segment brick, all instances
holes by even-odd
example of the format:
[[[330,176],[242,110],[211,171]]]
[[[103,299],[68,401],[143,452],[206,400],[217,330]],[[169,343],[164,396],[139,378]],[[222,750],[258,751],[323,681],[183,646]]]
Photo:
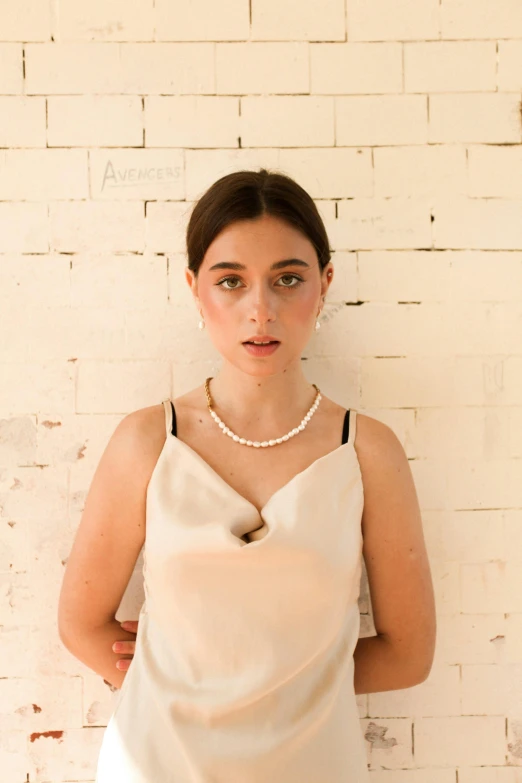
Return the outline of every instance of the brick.
[[[359,299],[363,301],[398,302],[445,301],[450,285],[452,270],[450,261],[451,253],[439,251],[371,250],[359,250],[358,255],[358,269]],[[375,149],[374,155],[386,151]]]
[[[48,99],[48,146],[143,146],[143,127],[142,102],[139,97],[117,96],[53,96]]]
[[[47,252],[49,248],[47,205],[43,203],[33,202],[24,203],[20,202],[0,202],[0,252]]]
[[[0,94],[4,95],[21,93],[23,88],[23,52],[21,43],[0,43]]]
[[[330,330],[338,332],[340,342],[349,334],[354,352],[361,356],[380,356],[409,355],[438,356],[444,353],[440,347],[451,338],[453,323],[446,307],[427,303],[421,305],[407,304],[393,306],[375,303],[353,308],[345,308],[337,314],[335,328],[331,329],[330,325],[325,325],[325,336],[328,336],[328,349],[329,353],[337,348],[334,335],[330,336]],[[430,324],[434,330],[431,335],[425,324]]]
[[[33,0],[19,0],[16,4],[7,2],[0,3],[0,28],[2,41],[49,41],[51,36],[51,4],[47,2],[33,2]]]
[[[343,95],[350,94],[377,94],[402,92],[403,71],[402,60],[402,46],[397,42],[379,43],[351,43],[318,43],[310,45],[311,92]]]
[[[153,40],[154,25],[154,0],[91,0],[87,6],[78,0],[60,0],[60,10],[57,27],[60,41],[70,40],[105,41],[148,41]]]
[[[415,755],[416,763],[421,766],[450,766],[471,765],[478,766],[500,764],[504,763],[506,747],[504,718],[499,716],[471,716],[420,718],[415,721]]]
[[[518,198],[522,200],[522,146],[504,146],[474,145],[469,147],[468,152],[469,182],[469,195],[477,197]]]
[[[413,766],[412,739],[412,721],[408,718],[378,718],[361,720],[361,728],[367,743],[367,756],[369,764],[369,769],[376,769],[384,767],[388,769],[403,769]]]
[[[427,142],[428,126],[427,97],[418,95],[382,95],[378,96],[347,96],[335,98],[336,114],[336,146],[362,146],[424,144]]]
[[[173,3],[169,0],[155,0],[155,11],[156,41],[221,41],[244,40],[250,38],[249,6],[240,0],[227,0],[226,12],[211,0],[196,0],[183,6]]]
[[[301,186],[315,199],[370,197],[374,194],[373,173],[371,154],[369,149],[333,147],[329,148],[282,148],[279,153],[279,167],[298,181]]]
[[[187,96],[167,97],[153,96],[145,99],[145,147],[236,147],[238,143],[239,129],[239,110],[238,99],[234,97],[200,96]]]
[[[74,400],[74,383],[71,365],[61,359],[56,362],[25,362],[17,361],[2,364],[2,379],[4,383],[0,395],[0,411],[12,414],[26,414],[32,411],[47,409],[73,410]],[[4,676],[20,676],[10,674],[11,669],[3,667]],[[33,660],[30,666],[35,666],[37,661]]]
[[[376,770],[370,770],[370,779],[371,783],[455,783],[455,772],[451,769],[404,769],[396,770],[378,769]]]
[[[33,200],[85,198],[89,196],[87,154],[85,150],[52,150],[48,149],[38,150],[14,150],[6,150],[0,161],[0,200]]]
[[[462,767],[459,768],[459,783],[522,783],[522,768],[498,766],[494,767],[490,766],[481,768],[477,767],[466,768]]]
[[[458,306],[448,306],[445,310],[444,320],[449,332],[453,331],[454,338],[452,343],[453,349],[457,355],[490,355],[508,353],[516,353],[518,344],[517,337],[518,326],[522,317],[522,304],[512,303],[485,303],[465,302]],[[441,330],[441,337],[445,333]]]
[[[252,39],[290,41],[288,40],[333,41],[344,41],[346,36],[344,0],[324,0],[319,14],[315,0],[301,0],[298,14],[292,0],[252,0],[252,11],[251,34]]]
[[[495,41],[460,41],[456,42],[440,41],[438,42],[410,42],[404,44],[404,62],[405,92],[444,93],[473,91],[480,92],[494,91],[496,87],[496,65],[497,57]]]
[[[465,148],[454,145],[433,145],[425,146],[378,147],[374,149],[373,154],[375,173],[375,197],[410,196],[426,196],[450,192],[454,194],[467,195],[468,185]]]
[[[479,251],[454,251],[443,254],[451,259],[451,275],[448,295],[452,301],[520,301],[519,293],[522,289],[522,252],[500,251]]]
[[[14,362],[18,362],[22,365],[27,360],[30,340],[30,333],[26,309],[10,303],[5,294],[5,299],[2,303],[2,334],[3,338],[0,344],[0,361],[4,363]],[[9,572],[11,568],[4,569]]]
[[[29,776],[35,776],[37,773],[36,765],[27,760],[27,734],[19,730],[4,731],[2,735],[2,743],[1,758],[3,766],[3,774],[10,776],[8,779],[14,780]]]
[[[155,361],[163,367],[166,374],[170,376],[170,365],[165,359],[165,349],[171,350],[175,355],[182,355],[184,346],[190,343],[191,347],[191,361],[197,363],[207,360],[212,350],[212,344],[207,334],[202,335],[197,326],[200,317],[197,309],[194,304],[189,308],[184,308],[176,311],[174,307],[134,310],[128,312],[126,318],[126,348],[128,355],[139,360],[147,359]],[[157,400],[157,391],[150,397],[153,402]]]
[[[3,677],[0,681],[0,703],[2,707],[0,714],[0,725],[3,734],[9,730],[19,730],[29,732],[47,731],[49,725],[61,724],[65,728],[82,728],[81,702],[82,684],[80,677],[50,677],[43,679],[16,678],[8,679]],[[27,704],[37,704],[40,709],[36,711],[28,710]]]
[[[431,226],[428,201],[420,199],[398,198],[393,199],[363,198],[352,200],[344,200],[339,202],[337,219],[333,225],[328,224],[334,249],[352,250],[427,247],[431,246]]]
[[[137,357],[132,361],[116,363],[111,361],[82,360],[77,368],[77,410],[92,413],[114,413],[123,414],[144,404],[154,404],[158,397],[165,399],[169,393],[169,363],[164,359],[145,359]],[[105,383],[100,385],[100,377],[105,378]],[[151,317],[150,311],[146,316]]]
[[[180,199],[184,197],[184,163],[182,150],[162,149],[116,149],[110,150],[89,150],[91,198],[117,200]]]
[[[352,41],[420,40],[439,39],[439,0],[349,0],[347,8],[347,19],[348,39]]]
[[[26,81],[28,93],[49,95],[68,94],[127,94],[142,95],[211,93],[215,91],[214,47],[211,43],[109,43],[76,41],[61,43],[27,45],[26,50]]]
[[[506,542],[506,549],[509,545],[509,557],[510,565],[522,562],[522,511],[513,509],[505,512],[503,512],[504,530]],[[518,409],[517,414],[522,413]]]
[[[509,689],[520,682],[520,667],[477,664],[479,665],[462,665],[461,670],[462,682],[461,686],[462,696],[462,713],[468,715],[505,715],[508,709],[509,700]],[[514,689],[520,694],[520,687]],[[508,673],[510,678],[511,686],[508,681]]]
[[[38,772],[44,780],[57,780],[64,775],[64,758],[67,758],[66,773],[72,781],[84,780],[89,777],[94,777],[96,773],[96,761],[105,728],[92,726],[88,730],[82,728],[65,730],[60,738],[60,743],[50,742],[48,737],[44,735],[35,739],[28,744],[27,756],[29,762],[37,765]]]
[[[502,431],[502,423],[503,409],[498,408],[491,411],[492,421],[488,420],[489,411],[485,411],[475,407],[451,407],[447,408],[424,409],[417,412],[415,427],[415,432],[411,436],[416,455],[418,458],[434,457],[442,458],[449,449],[452,455],[467,458],[470,454],[483,459],[507,456],[507,445],[503,448],[490,446],[491,440],[496,445],[497,430]],[[491,428],[495,432],[490,435]]]
[[[522,362],[519,357],[489,356],[485,355],[481,357],[459,357],[455,360],[453,370],[454,376],[453,399],[455,405],[518,405],[522,388]]]
[[[507,645],[510,639],[511,648],[515,653],[516,641],[516,629],[508,629],[508,621],[504,614],[483,614],[479,615],[461,614],[442,616],[437,620],[437,643],[435,653],[434,665],[447,664],[498,664],[503,663],[506,657]],[[519,633],[522,634],[522,626]],[[519,634],[518,639],[522,638]]]
[[[423,514],[424,534],[430,556],[444,560],[465,563],[483,563],[495,560],[504,560],[508,558],[507,537],[504,518],[507,512],[501,511],[479,510],[451,511],[430,511]]]
[[[366,407],[382,406],[388,408],[398,407],[402,408],[449,405],[453,397],[454,382],[453,377],[455,359],[447,357],[433,357],[383,358],[363,357],[361,361],[360,383],[363,401]]]
[[[114,202],[102,201],[98,202],[78,201],[76,202],[55,202],[50,204],[50,228],[52,249],[61,252],[102,251],[118,252],[123,251],[132,251],[141,252],[144,248],[144,231],[145,221],[143,204],[138,202]]]
[[[125,310],[133,308],[142,309],[152,308],[159,305],[167,305],[167,265],[164,256],[146,255],[113,255],[106,253],[76,255],[72,260],[70,274],[70,290],[71,306],[79,308],[94,307]],[[117,288],[117,298],[113,296]]]
[[[462,611],[471,614],[493,614],[507,610],[506,577],[506,564],[502,561],[495,561],[486,563],[464,563],[460,565],[462,596]]]
[[[189,313],[199,320],[199,316],[195,304],[193,295],[185,277],[185,271],[187,267],[187,259],[185,253],[171,253],[167,256],[168,274],[167,282],[168,290],[168,301],[171,306],[178,308],[185,308],[186,312],[185,316],[188,320]]]
[[[441,7],[441,37],[447,39],[464,39],[482,38],[486,39],[507,38],[522,38],[522,6],[514,0],[462,0],[443,0]]]
[[[51,308],[41,306],[33,309],[32,317],[38,326],[29,344],[28,356],[29,360],[50,361],[73,355],[79,358],[111,358],[120,357],[125,354],[126,344],[125,315],[120,309],[114,308],[97,309],[89,308]]]
[[[469,456],[467,460],[460,460],[457,471],[455,465],[448,464],[447,488],[446,501],[451,507],[463,509],[484,508],[519,508],[522,504],[522,486],[520,482],[519,466],[517,460],[501,459],[482,461]]]
[[[452,197],[437,199],[433,209],[434,220],[433,225],[434,244],[438,248],[500,250],[522,250],[522,199],[471,199]]]
[[[331,146],[334,142],[334,107],[333,98],[325,96],[247,96],[241,100],[241,115],[239,119],[240,134],[242,146],[271,146],[288,147]]]
[[[46,110],[45,99],[41,97],[9,96],[0,96],[0,147],[46,147]]]
[[[301,42],[244,42],[240,43],[216,43],[216,94],[255,94],[268,93],[277,94],[308,93],[310,89],[308,44]]]
[[[71,305],[70,286],[70,259],[64,256],[54,255],[24,255],[16,253],[2,255],[0,262],[0,289],[7,303],[14,308],[21,309],[40,305],[46,305],[50,307],[65,307]]]
[[[67,510],[67,477],[66,468],[59,466],[43,466],[28,465],[13,467],[6,478],[16,483],[18,491],[5,494],[2,505],[4,516],[16,517],[18,521],[29,521],[36,516],[43,517],[41,509],[45,507],[45,514],[50,518],[65,518]],[[8,601],[4,600],[0,605],[1,624],[11,625],[15,620],[23,624],[36,624],[38,615],[33,604],[37,602],[38,598],[31,589],[29,571],[18,574],[8,574],[2,580],[2,591],[5,596],[5,589],[12,588],[12,600]],[[56,580],[60,578],[62,572],[48,567],[49,584],[41,585],[42,592],[49,586],[56,587]],[[32,558],[30,574],[35,578],[37,569],[36,558]],[[27,362],[26,368],[32,366]],[[43,611],[41,603],[38,608]],[[48,601],[51,595],[47,594]]]
[[[35,460],[36,454],[36,426],[29,416],[11,416],[0,420],[0,430],[1,434],[0,447],[0,459],[4,468],[28,463]],[[28,569],[30,553],[26,545],[28,532],[27,524],[13,525],[5,517],[0,519],[0,526],[2,541],[2,549],[0,553],[0,573],[14,573]],[[15,357],[6,361],[14,361]]]
[[[157,202],[151,201],[146,204],[146,236],[145,243],[147,251],[159,253],[185,252],[185,235],[186,227],[193,204],[184,202]]]
[[[488,94],[474,93],[462,93],[458,94],[434,94],[429,96],[429,133],[428,142],[433,143],[520,143],[522,136],[519,105],[521,99],[517,94],[503,93]]]
[[[497,84],[499,91],[509,92],[510,91],[522,91],[522,41],[518,40],[502,40],[498,42],[498,80]]]

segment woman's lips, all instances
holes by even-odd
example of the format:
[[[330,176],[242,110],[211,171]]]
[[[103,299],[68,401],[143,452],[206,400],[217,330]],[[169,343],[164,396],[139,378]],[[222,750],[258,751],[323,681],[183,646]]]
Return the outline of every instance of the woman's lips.
[[[258,345],[251,343],[246,342],[242,343],[250,355],[255,356],[261,357],[268,356],[275,352],[280,344],[280,342],[272,342],[268,344],[264,345]]]

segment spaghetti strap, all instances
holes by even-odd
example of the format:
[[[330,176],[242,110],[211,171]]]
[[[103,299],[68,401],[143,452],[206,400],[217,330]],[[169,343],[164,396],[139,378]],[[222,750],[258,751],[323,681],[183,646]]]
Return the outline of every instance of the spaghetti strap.
[[[167,438],[170,433],[175,434],[174,426],[175,424],[175,419],[174,408],[170,399],[167,399],[162,401],[164,407],[165,417],[165,427]]]
[[[354,444],[355,440],[356,428],[356,418],[357,414],[356,410],[352,409],[348,409],[345,414],[344,421],[342,439],[342,444],[349,443]]]
[[[357,425],[357,411],[354,409],[350,409],[350,422],[349,431],[348,442],[354,445],[355,441]]]
[[[350,424],[350,408],[345,413],[343,424],[342,437],[342,444],[348,443]]]

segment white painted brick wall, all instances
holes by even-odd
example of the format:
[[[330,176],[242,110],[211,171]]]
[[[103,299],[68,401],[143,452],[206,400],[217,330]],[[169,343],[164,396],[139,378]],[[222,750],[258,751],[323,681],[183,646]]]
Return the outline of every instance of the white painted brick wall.
[[[164,0],[1,0],[0,5],[0,437],[0,763],[2,783],[90,782],[113,698],[101,680],[62,647],[56,629],[56,605],[64,569],[93,472],[109,437],[124,413],[194,388],[216,365],[217,355],[197,328],[197,316],[184,276],[184,228],[195,199],[217,178],[239,168],[277,167],[295,177],[312,195],[324,219],[334,253],[335,276],[321,330],[307,349],[309,376],[341,403],[364,410],[393,427],[407,451],[419,496],[437,603],[438,633],[434,665],[428,680],[415,688],[357,696],[373,783],[522,783],[522,3],[509,0],[302,0],[297,11],[294,0],[195,0],[185,5]],[[142,600],[139,560],[118,617],[135,617]],[[360,597],[362,635],[372,632],[371,603],[365,578]]]

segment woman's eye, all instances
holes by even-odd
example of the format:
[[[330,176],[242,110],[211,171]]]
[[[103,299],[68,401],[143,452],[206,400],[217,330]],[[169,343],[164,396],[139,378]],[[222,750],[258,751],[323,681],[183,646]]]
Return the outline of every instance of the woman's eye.
[[[295,288],[299,286],[304,281],[301,277],[295,274],[287,274],[282,276],[279,280],[288,279],[288,278],[295,279],[297,282],[293,285],[283,285],[282,288]],[[231,288],[222,284],[227,283],[233,281],[237,281],[240,279],[236,276],[230,276],[225,278],[224,278],[215,285],[219,286],[228,291],[235,290],[239,286],[234,286]]]

